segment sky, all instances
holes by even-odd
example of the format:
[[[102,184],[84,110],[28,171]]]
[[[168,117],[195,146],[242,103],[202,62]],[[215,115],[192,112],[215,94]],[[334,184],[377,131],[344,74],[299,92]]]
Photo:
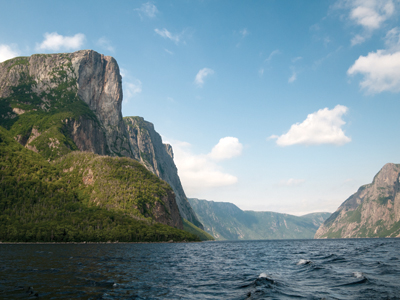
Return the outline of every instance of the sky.
[[[56,53],[90,49],[116,58],[122,75],[124,100],[122,106],[122,116],[140,116],[153,123],[164,142],[172,145],[181,182],[188,197],[233,203],[243,210],[271,211],[301,215],[313,212],[332,212],[362,185],[369,183],[386,162],[400,163],[400,98],[400,1],[396,0],[295,0],[234,1],[226,0],[123,1],[1,1],[0,20],[0,62],[16,56],[27,56],[37,53]]]

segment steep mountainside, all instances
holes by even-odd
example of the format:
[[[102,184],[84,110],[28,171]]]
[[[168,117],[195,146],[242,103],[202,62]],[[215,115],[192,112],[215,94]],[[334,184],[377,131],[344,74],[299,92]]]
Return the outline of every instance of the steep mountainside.
[[[320,225],[329,217],[330,213],[314,213],[299,217],[291,215],[269,212],[241,211],[238,207],[231,203],[218,202],[189,198],[190,203],[204,226],[206,232],[210,233],[218,240],[240,240],[263,239],[311,239]]]
[[[400,165],[389,163],[384,166],[374,178],[372,183],[360,187],[358,191],[347,199],[321,226],[315,234],[315,238],[345,238],[368,237],[400,237],[400,195],[399,191],[400,185]]]
[[[40,155],[25,148],[15,141],[9,132],[0,126],[0,241],[22,241],[29,242],[42,241],[46,242],[55,241],[159,241],[180,240],[197,240],[193,235],[169,226],[182,228],[182,224],[172,190],[169,185],[147,170],[139,163],[132,159],[97,155],[92,153],[75,151],[50,162]]]
[[[100,208],[121,212],[132,216],[137,214],[139,218],[146,218],[180,228],[184,228],[178,207],[182,206],[186,218],[193,221],[197,220],[188,203],[186,207],[176,203],[175,193],[164,181],[179,181],[179,177],[167,176],[153,184],[165,192],[150,192],[146,190],[150,183],[146,178],[153,175],[133,160],[139,160],[158,177],[160,168],[151,169],[141,158],[151,155],[160,160],[154,165],[163,166],[166,173],[176,172],[176,168],[170,156],[154,149],[162,148],[172,153],[172,149],[165,148],[153,127],[152,138],[146,140],[146,147],[138,148],[143,144],[141,138],[136,139],[136,144],[131,144],[131,139],[121,113],[122,93],[121,78],[118,66],[114,59],[90,50],[83,50],[72,53],[36,55],[11,59],[0,64],[0,128],[4,128],[2,135],[11,137],[29,152],[20,152],[22,158],[30,152],[36,152],[38,156],[51,164],[59,164],[60,160],[73,161],[71,166],[65,168],[63,178],[68,175],[69,170],[83,180],[83,184],[93,186],[92,194],[79,199],[81,204],[95,203]],[[9,183],[16,179],[19,184],[21,175],[27,183],[33,174],[25,174],[2,169],[0,176],[8,176]],[[17,210],[24,196],[7,191],[7,201],[14,199],[13,209]],[[17,164],[11,154],[3,158],[3,166]],[[91,156],[87,153],[82,157],[72,152],[77,150],[90,152],[99,155],[107,155],[108,157]],[[177,199],[184,202],[186,198],[182,190]],[[78,193],[79,186],[61,188],[71,188],[73,193]],[[49,200],[48,195],[39,194],[39,198]],[[161,160],[165,157],[170,160],[164,165]],[[79,171],[73,166],[77,163],[81,165]],[[115,190],[113,186],[118,186],[122,190]],[[161,145],[150,145],[153,141]],[[29,172],[36,167],[23,170]],[[112,157],[126,157],[121,160]],[[126,171],[143,169],[139,173],[135,171]],[[7,148],[10,143],[1,145]],[[114,180],[113,176],[120,178]]]
[[[151,172],[170,184],[175,193],[177,203],[182,217],[186,219],[201,229],[203,229],[203,225],[201,224],[189,203],[182,187],[175,164],[173,160],[173,152],[172,147],[168,144],[163,144],[161,137],[154,129],[154,125],[140,117],[125,117],[124,121],[127,127],[130,142],[135,152],[139,154],[141,163]]]

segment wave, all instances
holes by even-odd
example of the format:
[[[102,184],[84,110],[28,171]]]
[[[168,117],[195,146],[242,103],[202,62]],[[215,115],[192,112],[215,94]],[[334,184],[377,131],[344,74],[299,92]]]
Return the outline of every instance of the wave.
[[[300,259],[297,263],[297,265],[307,265],[312,263],[312,261],[310,260],[304,259]]]

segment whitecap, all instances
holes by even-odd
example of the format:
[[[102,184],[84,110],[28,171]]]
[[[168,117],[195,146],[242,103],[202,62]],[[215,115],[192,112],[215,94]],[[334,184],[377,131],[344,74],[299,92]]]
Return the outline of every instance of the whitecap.
[[[302,259],[300,259],[297,264],[298,265],[302,265],[309,264],[312,262],[310,260]]]
[[[259,276],[259,278],[267,278],[267,274],[265,273],[261,273]]]
[[[364,278],[365,277],[363,273],[361,272],[353,272],[353,276],[357,278]]]

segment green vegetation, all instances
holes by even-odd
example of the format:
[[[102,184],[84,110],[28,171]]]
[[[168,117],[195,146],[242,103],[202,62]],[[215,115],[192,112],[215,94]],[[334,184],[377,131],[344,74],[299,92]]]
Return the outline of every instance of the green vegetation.
[[[135,161],[125,158],[102,157],[89,153],[74,152],[53,162],[48,162],[40,155],[23,147],[13,139],[9,132],[0,127],[0,217],[0,241],[42,242],[92,241],[154,241],[185,240],[189,241],[198,240],[197,237],[187,232],[154,222],[151,216],[151,204],[161,200],[161,196],[168,192],[169,186],[152,174]],[[93,168],[94,184],[88,183],[87,168]],[[111,177],[115,181],[106,185]],[[126,191],[130,181],[133,185]]]
[[[199,228],[187,220],[183,218],[183,222],[184,230],[197,236],[203,241],[211,240],[215,240],[213,236],[210,235],[210,234]]]

